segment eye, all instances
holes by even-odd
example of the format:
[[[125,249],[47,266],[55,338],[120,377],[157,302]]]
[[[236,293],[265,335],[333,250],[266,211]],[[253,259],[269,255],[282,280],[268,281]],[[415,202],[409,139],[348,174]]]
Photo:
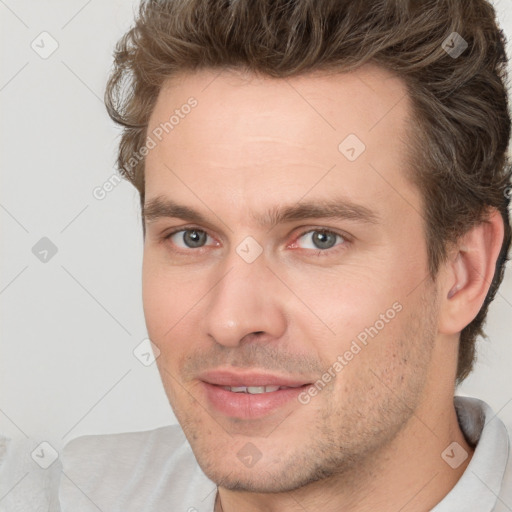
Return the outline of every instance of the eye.
[[[165,236],[165,240],[171,240],[173,244],[179,248],[186,249],[191,249],[200,248],[204,246],[209,237],[209,236],[205,231],[198,229],[183,229],[172,232]]]
[[[305,241],[301,248],[317,250],[326,250],[342,244],[346,243],[346,239],[341,235],[332,231],[321,229],[315,229],[306,232],[299,236],[294,244],[297,245],[297,242],[302,239]]]

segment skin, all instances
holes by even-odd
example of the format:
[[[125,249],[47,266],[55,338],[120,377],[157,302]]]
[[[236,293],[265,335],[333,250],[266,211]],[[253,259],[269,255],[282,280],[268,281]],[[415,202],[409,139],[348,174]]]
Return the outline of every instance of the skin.
[[[157,364],[168,399],[203,471],[219,486],[217,510],[232,511],[427,511],[440,502],[461,476],[473,453],[458,426],[453,401],[459,333],[477,314],[488,288],[503,235],[502,219],[491,210],[488,221],[472,229],[450,252],[435,281],[429,279],[421,194],[407,179],[407,134],[411,105],[402,82],[382,69],[368,65],[350,74],[314,74],[286,79],[270,79],[234,71],[203,70],[174,77],[161,90],[149,124],[148,135],[193,95],[199,104],[146,155],[146,204],[159,195],[200,211],[208,222],[199,224],[178,216],[146,219],[143,272],[143,304],[149,336],[160,351]],[[198,377],[201,371],[218,368],[255,369],[315,382],[350,347],[353,340],[397,303],[402,307],[306,406],[295,400],[257,420],[233,419],[217,412],[206,399]],[[353,219],[307,218],[268,227],[255,218],[273,208],[309,201],[321,204],[340,196],[372,210],[379,219],[375,224]],[[352,163],[337,148],[348,134],[356,134],[367,149]],[[440,455],[454,440],[469,455],[465,462],[453,470]],[[251,263],[245,262],[235,249],[249,235],[259,243],[263,253]],[[187,247],[182,231],[166,239],[168,233],[185,228],[207,232],[203,247]],[[250,441],[262,456],[254,466],[246,467],[236,455]],[[317,248],[314,229],[330,230],[339,235],[331,248]]]

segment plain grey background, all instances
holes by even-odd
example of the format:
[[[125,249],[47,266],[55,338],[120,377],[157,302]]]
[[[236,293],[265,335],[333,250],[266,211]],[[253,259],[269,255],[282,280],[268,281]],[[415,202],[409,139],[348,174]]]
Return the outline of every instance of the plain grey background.
[[[107,116],[102,100],[115,42],[130,27],[137,1],[108,0],[28,1],[0,0],[1,65],[0,84],[1,119],[1,156],[0,217],[2,236],[0,287],[1,315],[0,360],[0,431],[9,437],[48,440],[57,450],[70,440],[82,434],[146,430],[176,422],[162,387],[156,364],[145,366],[132,352],[147,337],[141,299],[142,236],[138,194],[126,181],[116,185],[100,200],[92,193],[115,176],[114,163],[119,131]],[[486,400],[504,421],[512,423],[511,344],[512,274],[509,266],[506,278],[490,310],[487,330],[490,340],[479,342],[479,361],[473,374],[457,392]],[[512,39],[512,0],[494,1],[505,33]]]

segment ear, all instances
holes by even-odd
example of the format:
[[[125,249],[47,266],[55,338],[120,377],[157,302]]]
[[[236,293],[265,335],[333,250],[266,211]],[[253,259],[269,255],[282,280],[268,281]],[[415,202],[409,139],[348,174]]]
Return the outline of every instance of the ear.
[[[498,210],[492,209],[486,220],[475,226],[462,237],[458,242],[445,263],[439,284],[440,297],[439,332],[443,334],[453,334],[461,332],[477,315],[484,301],[493,279],[497,260],[502,246],[504,234],[504,226],[502,216]]]

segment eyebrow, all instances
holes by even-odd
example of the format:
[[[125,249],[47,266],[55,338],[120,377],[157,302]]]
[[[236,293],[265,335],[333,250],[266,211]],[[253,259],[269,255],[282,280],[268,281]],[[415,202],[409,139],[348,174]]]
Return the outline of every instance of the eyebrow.
[[[376,212],[364,206],[343,198],[317,201],[303,201],[293,204],[273,207],[263,214],[253,214],[252,218],[263,227],[272,228],[279,224],[300,220],[319,218],[324,218],[359,221],[364,223],[377,224],[380,219]],[[209,222],[206,216],[191,207],[179,204],[170,199],[163,196],[158,196],[149,200],[143,207],[142,216],[145,222],[149,223],[162,218],[178,218],[200,224],[208,224]]]

